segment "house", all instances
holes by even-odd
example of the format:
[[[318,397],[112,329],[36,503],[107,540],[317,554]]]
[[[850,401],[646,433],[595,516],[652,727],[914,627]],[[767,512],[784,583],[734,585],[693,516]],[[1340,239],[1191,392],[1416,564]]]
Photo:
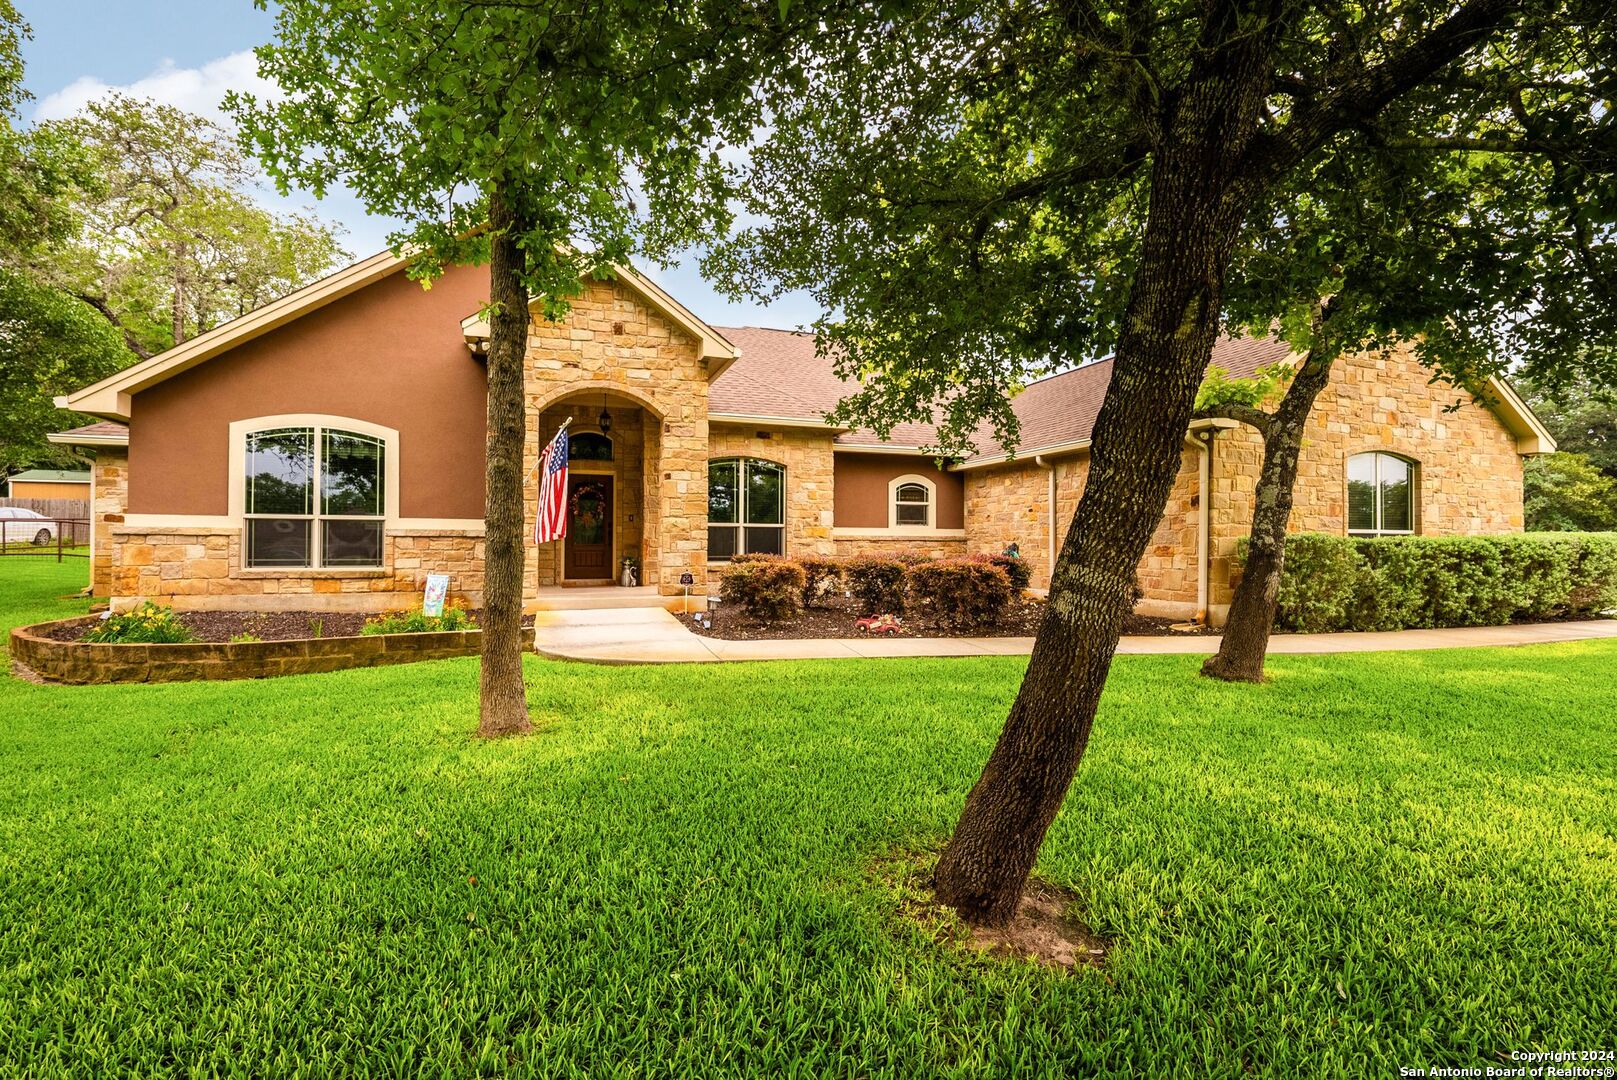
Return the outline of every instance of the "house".
[[[105,420],[52,439],[95,451],[93,589],[124,608],[146,597],[190,608],[373,610],[412,603],[429,571],[451,574],[453,590],[478,604],[482,592],[486,326],[475,315],[487,294],[486,270],[456,267],[426,291],[408,280],[398,259],[383,253],[64,398],[61,405]],[[1016,542],[1041,586],[1086,477],[1090,433],[1111,373],[1102,361],[1033,383],[1013,402],[1023,425],[1019,452],[988,444],[968,459],[941,464],[921,452],[933,433],[924,423],[899,426],[887,439],[826,424],[823,416],[847,390],[805,334],[707,325],[651,281],[623,267],[614,281],[590,283],[563,324],[533,318],[527,352],[526,495],[530,525],[539,499],[533,465],[560,424],[572,418],[567,539],[528,547],[524,598],[532,606],[557,586],[611,583],[633,559],[644,583],[674,602],[688,573],[700,595],[733,553],[996,552]],[[1320,400],[1302,459],[1295,527],[1341,533],[1489,533],[1522,529],[1522,456],[1553,450],[1551,438],[1509,386],[1497,381],[1482,405],[1435,386],[1406,350],[1346,359]],[[1262,447],[1254,431],[1212,420],[1187,430],[1182,470],[1140,571],[1144,612],[1220,619],[1231,598],[1233,558],[1246,527]],[[1277,340],[1224,340],[1213,361],[1237,378],[1289,355]]]
[[[8,497],[15,500],[71,500],[89,502],[91,475],[89,470],[32,469],[17,473],[8,478]]]

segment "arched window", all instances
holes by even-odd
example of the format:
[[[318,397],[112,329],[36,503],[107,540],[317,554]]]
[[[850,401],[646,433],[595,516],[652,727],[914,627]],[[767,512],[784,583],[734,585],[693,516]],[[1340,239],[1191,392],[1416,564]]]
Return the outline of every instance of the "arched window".
[[[1348,460],[1348,533],[1357,536],[1406,535],[1415,532],[1415,510],[1416,462],[1388,453],[1375,452],[1355,455]]]
[[[784,530],[785,468],[776,463],[750,458],[733,458],[712,461],[709,466],[708,559],[725,560],[742,553],[785,554]]]
[[[936,496],[936,487],[933,481],[917,474],[907,474],[892,479],[889,483],[889,528],[933,528],[935,524]]]
[[[605,434],[589,432],[582,432],[569,435],[569,447],[568,456],[570,461],[613,461],[613,445],[611,439]]]
[[[243,564],[250,568],[381,567],[382,539],[386,508],[386,440],[375,436],[320,426],[272,427],[245,433],[244,464],[245,483]]]

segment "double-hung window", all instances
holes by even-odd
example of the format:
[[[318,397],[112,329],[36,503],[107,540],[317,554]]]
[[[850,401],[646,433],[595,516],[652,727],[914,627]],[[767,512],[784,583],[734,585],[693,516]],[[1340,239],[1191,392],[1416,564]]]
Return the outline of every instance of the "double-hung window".
[[[1377,452],[1354,455],[1348,462],[1348,533],[1354,536],[1409,535],[1415,529],[1414,494],[1416,477],[1415,464],[1410,460],[1390,454]]]
[[[728,560],[739,553],[785,554],[784,529],[785,468],[776,463],[750,458],[714,460],[709,467],[708,559],[716,561]]]
[[[385,442],[380,438],[334,428],[309,426],[268,429],[246,434],[244,564],[249,568],[376,568],[382,566],[382,542],[385,513]]]

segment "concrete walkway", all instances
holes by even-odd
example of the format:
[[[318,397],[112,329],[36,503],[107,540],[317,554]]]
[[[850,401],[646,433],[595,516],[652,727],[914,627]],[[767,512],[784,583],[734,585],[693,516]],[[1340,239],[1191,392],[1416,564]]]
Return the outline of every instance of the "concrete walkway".
[[[659,607],[588,610],[542,611],[536,615],[535,648],[541,655],[553,658],[608,664],[707,662],[779,659],[982,656],[1029,654],[1033,643],[1032,637],[798,639],[750,641],[731,641],[694,635],[673,615]],[[1317,654],[1539,644],[1598,638],[1617,638],[1617,619],[1508,626],[1341,634],[1277,634],[1271,639],[1270,654]],[[1117,650],[1123,654],[1208,654],[1217,650],[1217,636],[1125,636]]]

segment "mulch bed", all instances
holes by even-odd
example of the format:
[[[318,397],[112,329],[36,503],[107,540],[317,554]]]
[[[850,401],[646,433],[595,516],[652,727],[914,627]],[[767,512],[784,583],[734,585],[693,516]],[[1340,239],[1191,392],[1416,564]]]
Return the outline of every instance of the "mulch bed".
[[[330,638],[360,635],[368,614],[355,612],[289,611],[280,612],[186,611],[177,613],[178,620],[195,634],[199,642],[227,642],[239,634],[250,633],[262,641],[274,641],[321,637]],[[91,628],[88,624],[53,628],[48,636],[54,640],[76,640]],[[530,615],[524,617],[523,627],[532,628],[535,619]],[[474,619],[481,613],[473,611]]]
[[[720,604],[713,612],[713,628],[707,629],[698,624],[694,615],[678,616],[687,627],[698,635],[727,640],[758,640],[858,638],[864,636],[855,625],[860,613],[851,598],[834,598],[807,610],[802,617],[777,624],[763,624],[754,621],[734,605]],[[1045,602],[1037,599],[1021,599],[1010,605],[997,623],[984,627],[958,629],[911,618],[904,618],[903,637],[1031,637],[1036,635]],[[1123,630],[1124,635],[1162,636],[1186,633],[1197,634],[1218,632],[1204,629],[1189,631],[1173,630],[1174,621],[1132,614],[1126,617]]]

